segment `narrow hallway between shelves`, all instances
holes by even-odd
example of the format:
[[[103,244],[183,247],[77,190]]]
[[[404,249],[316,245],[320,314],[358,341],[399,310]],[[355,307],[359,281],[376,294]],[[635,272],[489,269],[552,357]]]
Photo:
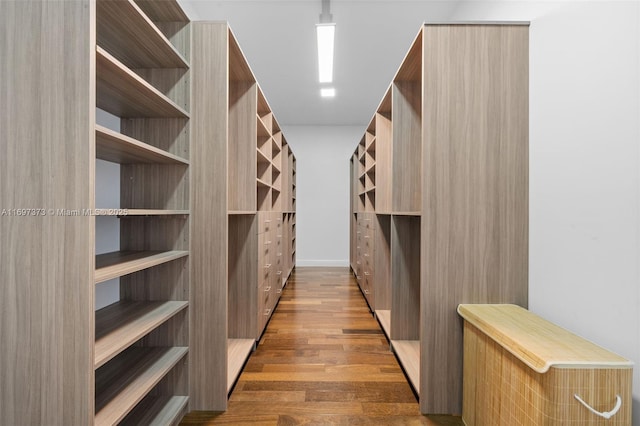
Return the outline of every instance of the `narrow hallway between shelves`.
[[[406,379],[379,325],[369,310],[353,276],[347,268],[296,268],[293,273],[257,349],[250,357],[230,397],[228,409],[225,413],[203,412],[191,412],[182,421],[182,425],[209,424],[293,425],[303,424],[396,425],[414,424],[435,425],[462,425],[459,417],[437,416],[427,417],[420,415],[418,404]]]

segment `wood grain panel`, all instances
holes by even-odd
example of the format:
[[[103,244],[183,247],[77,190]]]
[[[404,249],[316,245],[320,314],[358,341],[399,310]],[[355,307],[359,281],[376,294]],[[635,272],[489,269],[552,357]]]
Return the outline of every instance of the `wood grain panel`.
[[[184,111],[188,112],[190,108],[190,73],[188,69],[179,69],[175,68],[169,69],[134,69],[131,70],[142,78],[178,106]]]
[[[392,212],[419,212],[421,208],[422,189],[421,174],[422,130],[421,123],[422,117],[421,110],[422,95],[420,82],[404,81],[395,81],[392,88],[392,119],[393,123],[392,130]]]
[[[459,413],[461,409],[462,387],[462,327],[455,310],[458,303],[512,303],[527,306],[528,251],[528,25],[441,25],[425,27],[424,59],[425,63],[423,123],[424,128],[422,221],[422,335],[421,412]],[[447,389],[437,393],[432,389]]]
[[[375,118],[376,128],[376,191],[376,213],[390,214],[392,209],[392,130],[391,115],[377,113]]]
[[[229,74],[229,81],[236,82],[240,81],[249,82],[255,82],[255,78],[238,43],[236,38],[230,28],[228,30],[228,46],[229,50],[228,54]]]
[[[121,0],[117,1],[99,0],[97,4],[97,36],[98,44],[131,68],[188,68],[187,62],[133,0]]]
[[[391,340],[419,340],[421,328],[420,321],[420,307],[421,294],[420,281],[421,275],[420,258],[420,249],[421,221],[420,217],[408,216],[392,216],[391,221],[391,285],[392,289],[391,324]]]
[[[123,164],[120,168],[120,179],[121,183],[120,204],[121,208],[142,209],[152,209],[183,210],[189,207],[189,170],[186,166],[176,165],[134,164]]]
[[[390,310],[392,306],[392,280],[391,265],[392,261],[391,256],[391,216],[387,215],[375,215],[376,227],[374,247],[374,258],[373,262],[375,265],[374,279],[375,309]]]
[[[168,118],[145,118],[143,119],[121,119],[121,133],[179,157],[188,160],[190,157],[189,149],[190,141],[189,119]]]
[[[394,78],[394,82],[403,81],[411,81],[419,83],[422,79],[423,65],[423,29],[421,28],[418,34],[415,38],[410,48],[402,62]]]
[[[0,266],[0,377],[0,413],[4,424],[47,424],[52,425],[91,424],[93,416],[93,384],[92,359],[94,290],[92,285],[94,253],[94,216],[59,216],[46,214],[46,209],[89,209],[94,207],[93,181],[95,162],[95,74],[92,66],[95,46],[94,2],[81,0],[70,2],[0,1],[0,76],[0,102],[3,106],[0,116],[0,205],[2,209],[44,208],[46,216],[18,216],[11,213],[0,216],[0,255],[3,260]]]
[[[228,162],[229,184],[228,201],[230,210],[256,210],[256,187],[257,171],[256,167],[257,157],[256,147],[257,133],[256,105],[257,101],[256,93],[257,87],[254,82],[234,81],[229,83],[229,122],[228,145]],[[265,154],[270,160],[270,151]]]
[[[193,36],[191,73],[192,87],[191,149],[193,154],[191,162],[191,214],[190,219],[191,241],[190,337],[189,374],[190,410],[225,410],[227,402],[226,380],[227,374],[227,257],[228,242],[227,219],[227,119],[228,115],[227,72],[227,25],[212,23],[191,23]]]
[[[259,334],[257,322],[258,314],[258,286],[259,282],[258,269],[259,246],[258,241],[258,227],[256,215],[244,215],[240,216],[229,216],[228,222],[229,230],[228,265],[228,338],[257,339]]]
[[[418,395],[419,395],[420,383],[420,340],[392,340],[391,344],[396,355],[409,381]]]

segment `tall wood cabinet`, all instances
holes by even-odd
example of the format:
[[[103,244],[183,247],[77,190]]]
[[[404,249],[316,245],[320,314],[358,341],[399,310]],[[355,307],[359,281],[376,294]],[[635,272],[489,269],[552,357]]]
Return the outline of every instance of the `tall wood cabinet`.
[[[0,411],[6,424],[136,424],[153,420],[168,424],[181,418],[188,405],[189,225],[189,87],[190,34],[187,18],[175,2],[81,0],[70,2],[0,2],[3,42],[0,52],[2,59],[2,104],[10,106],[2,115],[2,184],[1,253],[6,256],[1,271],[2,339]],[[108,184],[120,187],[120,204],[96,211],[95,159],[120,164],[120,178]],[[120,250],[96,256],[96,216],[112,216],[120,221]],[[120,277],[119,301],[94,312],[95,284]],[[112,131],[95,123],[96,107],[120,118],[120,132]]]
[[[192,27],[193,36],[192,91],[193,112],[192,123],[192,189],[193,209],[191,214],[192,238],[191,274],[192,278],[191,321],[190,392],[191,410],[225,410],[227,398],[245,362],[265,328],[295,263],[295,158],[232,32],[226,23],[208,22],[193,22]]]
[[[513,303],[526,307],[528,294],[528,23],[458,23],[454,24],[425,24],[420,30],[351,158],[351,265],[369,305],[381,324],[419,399],[421,412],[461,414],[462,393],[462,325],[455,311],[459,303]]]
[[[0,269],[0,376],[0,411],[3,423],[60,425],[176,424],[187,410],[225,410],[228,392],[264,327],[295,264],[295,158],[226,23],[191,23],[175,0],[80,0],[60,2],[0,1],[0,58],[0,102],[6,107],[0,117]],[[120,200],[104,209],[95,209],[102,185],[96,185],[96,160],[116,164],[120,173],[104,186],[118,189]],[[97,255],[100,235],[96,228],[103,216],[119,223],[119,250]],[[96,311],[96,285],[118,277],[118,301]],[[97,108],[114,115],[119,132],[96,123]]]

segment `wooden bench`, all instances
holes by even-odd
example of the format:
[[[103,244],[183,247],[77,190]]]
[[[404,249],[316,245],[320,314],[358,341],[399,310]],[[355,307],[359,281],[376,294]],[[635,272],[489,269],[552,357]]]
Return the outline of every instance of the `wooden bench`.
[[[463,304],[457,308],[464,321],[463,419],[467,426],[496,425],[516,426],[521,425],[631,425],[632,397],[632,362],[600,347],[516,305],[485,305]]]

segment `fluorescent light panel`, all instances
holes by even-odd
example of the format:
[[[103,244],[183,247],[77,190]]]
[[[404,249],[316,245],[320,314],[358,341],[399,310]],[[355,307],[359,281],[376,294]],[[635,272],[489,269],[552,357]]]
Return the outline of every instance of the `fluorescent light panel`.
[[[319,66],[319,83],[331,83],[333,80],[333,67],[334,45],[335,23],[316,24],[317,32],[318,62]]]
[[[324,97],[335,97],[335,88],[321,88],[321,96]]]

